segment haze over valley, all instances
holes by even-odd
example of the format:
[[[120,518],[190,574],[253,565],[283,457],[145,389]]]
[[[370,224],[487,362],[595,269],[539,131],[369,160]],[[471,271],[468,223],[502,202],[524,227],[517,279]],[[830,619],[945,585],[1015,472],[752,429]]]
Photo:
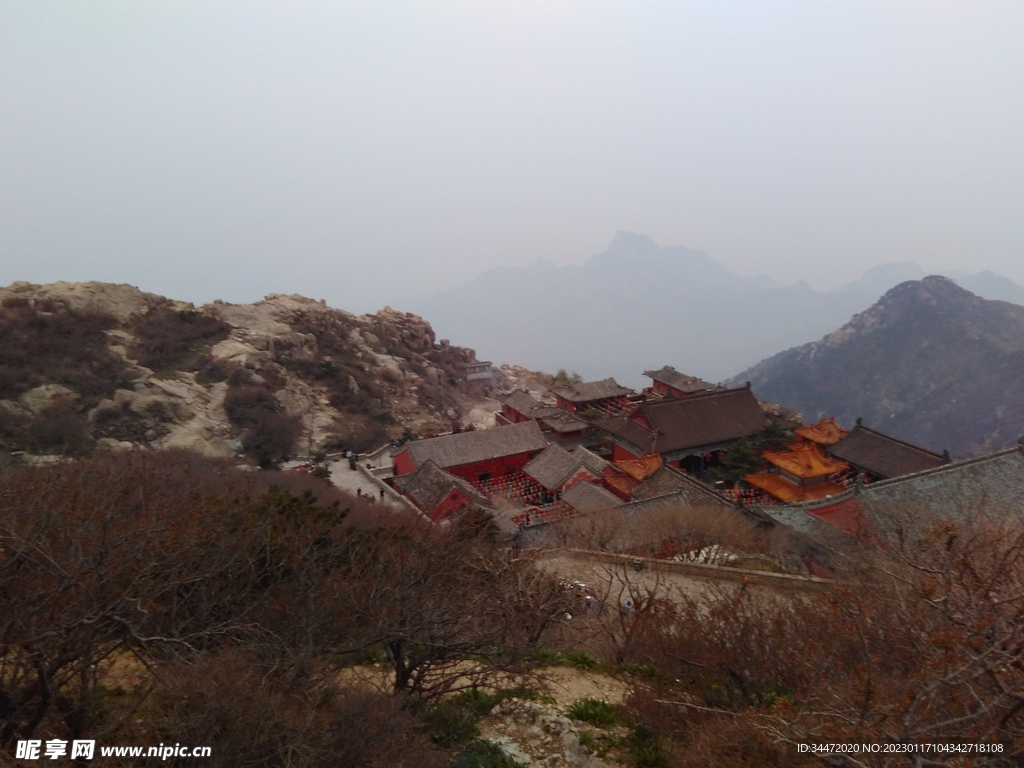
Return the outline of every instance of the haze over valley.
[[[783,286],[770,276],[739,277],[706,253],[680,246],[660,247],[644,234],[618,232],[608,247],[581,266],[558,267],[546,262],[489,270],[465,284],[410,304],[417,313],[429,318],[438,334],[475,348],[483,359],[511,362],[552,372],[564,367],[589,379],[610,376],[634,388],[643,384],[642,371],[671,362],[678,369],[711,381],[722,381],[768,357],[789,348],[820,339],[870,306],[898,283],[924,278],[926,270],[911,262],[882,264],[866,271],[858,280],[830,291],[816,291],[803,281]],[[1024,304],[1024,288],[1007,278],[987,272],[950,274],[958,284],[984,298]]]

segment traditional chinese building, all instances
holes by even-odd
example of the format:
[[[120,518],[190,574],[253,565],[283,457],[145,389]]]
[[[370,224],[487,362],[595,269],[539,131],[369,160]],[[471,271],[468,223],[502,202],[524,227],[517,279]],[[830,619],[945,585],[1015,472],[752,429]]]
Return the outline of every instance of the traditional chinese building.
[[[631,489],[629,498],[632,502],[661,497],[682,495],[689,506],[700,506],[710,504],[714,506],[732,506],[723,502],[723,497],[696,479],[666,464],[662,464],[655,472]]]
[[[541,402],[523,390],[516,390],[502,400],[502,409],[496,415],[496,420],[500,423],[521,423],[532,419],[537,421],[542,431],[549,434],[549,438],[565,443],[574,443],[579,444],[592,441],[582,440],[589,424],[568,411]]]
[[[566,490],[562,497],[562,501],[574,511],[581,514],[588,514],[620,507],[623,503],[621,499],[602,487],[588,482],[581,482]]]
[[[666,397],[686,397],[696,393],[716,389],[722,389],[718,385],[707,382],[698,378],[681,373],[672,367],[667,365],[656,371],[645,371],[644,375],[652,379],[652,389],[656,394]]]
[[[393,454],[395,476],[411,474],[429,461],[451,474],[472,482],[483,483],[496,478],[517,473],[535,456],[547,447],[547,442],[536,421],[531,421],[484,430],[470,431],[407,443]]]
[[[645,403],[637,407],[626,416],[598,420],[593,423],[608,435],[612,442],[612,461],[635,459],[649,453],[659,454],[665,463],[695,474],[701,474],[707,465],[739,439],[756,433],[768,425],[768,420],[748,386],[736,389],[723,389],[697,393],[688,397]]]
[[[396,477],[393,481],[393,486],[403,495],[410,499],[422,512],[435,521],[442,520],[467,509],[471,506],[490,507],[491,503],[468,482],[439,468],[433,461],[427,460],[413,473]]]
[[[828,448],[828,453],[838,460],[847,462],[864,474],[866,480],[871,482],[908,475],[942,466],[950,461],[948,454],[939,454],[868,428],[858,419],[855,428]]]
[[[849,433],[837,424],[834,416],[828,419],[822,419],[816,424],[798,427],[793,430],[794,434],[798,437],[824,447],[833,446]]]
[[[499,413],[508,423],[521,423],[533,419],[535,410],[545,407],[542,403],[525,390],[517,389],[508,395],[501,399],[502,407]]]
[[[555,444],[549,446],[523,467],[523,473],[532,478],[544,488],[546,493],[546,501],[553,501],[564,491],[582,481],[600,483],[602,474],[608,463],[585,448],[579,447],[570,452]]]
[[[492,378],[492,363],[489,361],[475,361],[465,366],[466,380],[469,381],[477,381],[475,380],[490,381]]]
[[[866,484],[854,483],[839,497],[813,502],[757,507],[758,511],[787,526],[805,532],[826,522],[832,531],[848,534],[848,538],[875,544],[927,535],[941,521],[962,521],[986,514],[1021,516],[1024,505],[1024,444],[976,458],[946,462],[917,472]],[[842,542],[818,536],[832,552],[841,550]]]
[[[632,390],[618,385],[612,377],[598,381],[581,383],[554,388],[550,391],[555,395],[557,407],[572,413],[587,410],[594,410],[604,413],[615,413],[628,406],[628,396],[634,394]]]
[[[649,453],[634,459],[624,459],[616,461],[604,469],[602,480],[606,488],[624,501],[630,501],[634,489],[657,472],[663,465],[662,457],[655,453]]]
[[[805,441],[793,442],[788,451],[765,451],[762,457],[773,466],[774,471],[763,474],[748,475],[743,478],[745,482],[782,502],[814,501],[841,494],[846,490],[845,486],[837,482],[834,477],[850,470],[850,464],[829,458],[816,443]]]

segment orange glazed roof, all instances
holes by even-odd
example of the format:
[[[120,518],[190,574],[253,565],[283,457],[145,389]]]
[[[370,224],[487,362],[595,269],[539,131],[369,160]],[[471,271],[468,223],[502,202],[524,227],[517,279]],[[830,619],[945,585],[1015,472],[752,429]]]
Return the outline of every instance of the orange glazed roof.
[[[777,499],[784,502],[798,502],[818,500],[843,493],[845,489],[836,483],[829,481],[818,483],[811,486],[803,486],[795,483],[778,474],[764,474],[762,475],[749,475],[744,477],[745,481],[752,486],[760,489]]]
[[[604,484],[610,489],[616,492],[625,499],[629,498],[633,489],[639,485],[639,481],[628,475],[623,475],[607,474],[602,478]]]
[[[616,467],[638,481],[643,481],[655,473],[662,465],[662,460],[659,454],[653,453],[647,453],[636,459],[624,460],[618,461],[614,463]]]
[[[826,456],[815,442],[798,442],[792,444],[787,452],[764,452],[763,456],[765,460],[794,476],[803,479],[817,478],[850,469],[850,465],[844,462],[834,460]]]
[[[822,419],[816,424],[795,428],[794,433],[804,439],[823,446],[830,446],[835,444],[847,434],[847,430],[842,429],[836,422],[834,416],[827,419]]]

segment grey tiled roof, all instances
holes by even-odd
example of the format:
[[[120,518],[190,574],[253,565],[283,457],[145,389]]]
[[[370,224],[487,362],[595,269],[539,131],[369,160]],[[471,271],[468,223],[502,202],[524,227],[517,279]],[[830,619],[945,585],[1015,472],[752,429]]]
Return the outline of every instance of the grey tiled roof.
[[[634,447],[642,453],[646,453],[654,450],[656,438],[655,432],[631,421],[627,416],[597,419],[592,422],[593,426]]]
[[[547,433],[548,440],[553,444],[557,444],[569,451],[572,451],[579,447],[594,448],[600,445],[602,439],[598,436],[587,432],[579,433],[562,434],[557,432]]]
[[[715,390],[697,394],[684,398],[647,403],[638,407],[633,415],[642,417],[652,429],[647,429],[625,417],[596,420],[594,425],[643,451],[654,451],[662,454],[726,443],[753,434],[767,425],[768,420],[748,387],[729,390]]]
[[[542,451],[547,443],[536,421],[530,421],[483,430],[471,431],[411,442],[405,446],[414,465],[418,468],[427,461],[432,461],[441,468],[453,467],[517,454]]]
[[[550,390],[555,394],[573,403],[582,403],[632,394],[632,390],[618,385],[612,377],[607,379],[591,382],[586,382],[554,388]]]
[[[428,513],[434,510],[454,488],[457,488],[473,501],[488,506],[490,506],[481,494],[466,481],[442,470],[433,461],[427,461],[414,472],[408,475],[395,477],[393,481],[396,488],[410,496],[419,508]]]
[[[600,486],[585,481],[578,483],[563,493],[562,500],[581,513],[590,513],[622,506],[624,502],[616,496]]]
[[[706,390],[719,388],[718,385],[679,372],[671,366],[666,366],[656,371],[645,371],[644,375],[682,392],[689,394]]]
[[[695,503],[731,506],[731,504],[714,491],[688,475],[664,463],[659,469],[633,489],[630,495],[633,502],[673,494],[681,494],[690,503]]]
[[[816,508],[835,505],[845,499],[855,502],[874,531],[885,541],[894,542],[893,536],[921,535],[942,520],[965,521],[987,514],[1003,519],[1008,513],[1024,519],[1024,455],[1019,448],[1012,448],[981,457],[952,463],[906,476],[853,487],[849,492],[824,502],[799,505],[766,505],[758,509],[782,525],[795,530],[834,550],[851,544],[852,538],[808,512]]]
[[[534,409],[533,415],[545,425],[554,431],[560,433],[568,433],[579,432],[590,426],[587,422],[562,409],[553,407],[549,408],[542,407]]]
[[[835,531],[832,527],[798,507],[786,505],[765,505],[756,508],[775,522],[804,534],[812,535],[817,534],[830,534]]]
[[[508,405],[514,410],[523,415],[531,418],[534,410],[543,404],[527,392],[521,389],[517,389],[501,400],[502,403]]]
[[[609,463],[586,448],[582,446],[578,446],[572,452],[574,457],[593,471],[598,475],[601,475],[604,469],[610,465]]]
[[[550,445],[523,467],[523,471],[547,489],[552,490],[558,489],[579,464],[579,460],[568,451],[556,445]]]
[[[858,488],[856,498],[872,525],[881,530],[890,530],[894,521],[916,519],[925,524],[934,517],[951,520],[967,520],[986,514],[1002,517],[1009,514],[1024,518],[1024,455],[1018,446],[981,457],[955,462],[911,475],[866,485]]]
[[[594,475],[599,477],[608,463],[584,448],[578,447],[571,452],[558,445],[552,444],[525,465],[523,471],[547,489],[553,491],[558,489],[582,468],[586,468]]]
[[[858,424],[853,430],[827,449],[830,454],[861,469],[884,478],[894,478],[938,467],[949,462],[945,457],[922,448],[886,435]]]

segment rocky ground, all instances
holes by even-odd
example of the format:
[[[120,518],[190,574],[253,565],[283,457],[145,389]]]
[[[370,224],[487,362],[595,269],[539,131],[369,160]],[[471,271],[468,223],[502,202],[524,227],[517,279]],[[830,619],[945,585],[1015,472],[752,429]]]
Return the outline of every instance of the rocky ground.
[[[38,453],[62,453],[52,439],[41,448],[33,446],[31,436],[48,432],[35,426],[47,418],[75,424],[84,445],[106,449],[186,448],[211,456],[230,456],[240,451],[248,426],[229,411],[232,388],[263,389],[272,399],[264,409],[292,418],[297,432],[292,454],[301,456],[335,445],[382,442],[405,433],[445,432],[461,420],[479,427],[490,426],[497,405],[477,383],[470,389],[464,377],[464,365],[475,360],[475,352],[437,340],[426,320],[388,307],[372,315],[355,315],[302,296],[273,294],[253,304],[212,303],[198,308],[123,285],[99,283],[14,284],[0,290],[0,319],[10,340],[35,323],[67,319],[65,325],[91,318],[103,323],[99,347],[74,364],[30,355],[0,371],[0,448]],[[85,382],[91,370],[113,371],[102,382]],[[183,333],[201,325],[209,329],[205,337]],[[48,342],[45,337],[32,340],[35,347]]]
[[[569,768],[575,766],[582,768],[603,768],[620,763],[598,757],[598,753],[610,752],[625,735],[625,729],[618,727],[599,729],[568,717],[555,707],[534,702],[509,699],[497,705],[482,722],[481,737],[500,746],[503,751],[524,768]],[[581,735],[590,736],[590,747],[581,743]]]
[[[600,768],[622,765],[615,759],[627,731],[620,724],[599,728],[571,717],[570,713],[573,703],[583,700],[596,700],[619,706],[629,693],[629,686],[617,677],[599,672],[566,667],[550,667],[540,671],[531,684],[537,686],[540,699],[509,698],[498,703],[480,722],[480,737],[500,746],[503,751],[526,768]],[[380,666],[346,667],[341,677],[341,683],[389,692],[391,684],[390,670]]]

